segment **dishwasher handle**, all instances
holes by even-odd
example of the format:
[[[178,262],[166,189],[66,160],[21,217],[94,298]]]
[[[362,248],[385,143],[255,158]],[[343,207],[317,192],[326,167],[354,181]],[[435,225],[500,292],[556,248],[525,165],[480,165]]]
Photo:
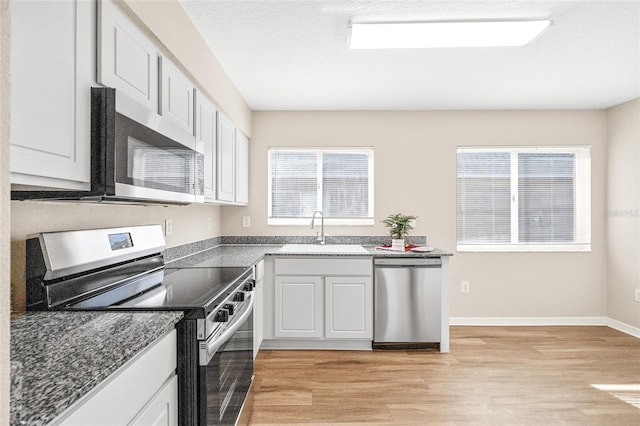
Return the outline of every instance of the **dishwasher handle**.
[[[440,257],[430,258],[417,258],[406,257],[402,258],[374,258],[374,267],[401,267],[405,268],[410,267],[423,267],[440,268],[442,264],[442,261]]]

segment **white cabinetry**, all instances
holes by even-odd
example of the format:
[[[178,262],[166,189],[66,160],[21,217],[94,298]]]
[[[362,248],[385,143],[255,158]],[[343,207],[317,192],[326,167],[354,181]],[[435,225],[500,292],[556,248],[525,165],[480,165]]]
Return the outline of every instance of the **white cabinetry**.
[[[218,201],[235,202],[235,138],[236,130],[233,124],[222,112],[218,112],[218,130],[217,134],[218,138],[217,163],[217,197]]]
[[[236,154],[235,169],[235,176],[236,180],[235,195],[235,202],[241,204],[247,204],[249,200],[249,142],[247,137],[236,129],[235,154]]]
[[[175,329],[122,367],[57,418],[50,424],[67,426],[80,425],[161,425],[172,426],[178,424],[177,405],[177,377],[175,373],[177,362],[176,333]]]
[[[99,10],[98,29],[98,59],[97,76],[100,83],[106,86],[115,88],[119,96],[123,94],[140,104],[150,111],[157,113],[158,109],[158,51],[147,35],[143,31],[113,0],[97,1]]]
[[[11,183],[65,189],[88,190],[90,179],[90,88],[92,84],[94,57],[92,48],[95,38],[93,2],[65,0],[61,1],[17,1],[11,3],[11,147]]]
[[[254,296],[254,310],[253,314],[254,324],[253,322],[254,330],[253,355],[255,359],[262,343],[264,334],[263,318],[264,318],[263,312],[264,308],[264,261],[262,260],[254,266],[254,277],[255,281]]]
[[[373,302],[372,298],[373,292],[372,278],[368,277],[325,277],[325,337],[330,338],[372,338],[372,331]]]
[[[204,185],[204,191],[205,201],[216,201],[216,165],[217,145],[216,141],[217,123],[217,110],[214,104],[202,94],[198,93],[196,97],[196,140],[197,144],[202,144],[204,148],[204,172],[205,176]]]
[[[218,112],[217,153],[217,201],[239,204],[248,204],[248,159],[249,143],[248,138],[235,128],[233,124],[222,112]]]
[[[318,276],[276,276],[275,281],[275,336],[280,338],[287,337],[309,337],[316,338],[324,336],[322,324],[324,306],[322,286],[322,278]]]
[[[185,131],[187,135],[194,135],[194,97],[195,87],[188,77],[180,70],[167,58],[160,58],[160,70],[162,85],[162,89],[160,92],[161,103],[160,114],[167,120],[176,126],[180,129]]]
[[[370,341],[373,335],[373,303],[372,262],[371,258],[324,257],[320,258],[276,257],[274,271],[274,335],[275,339],[300,338],[329,340],[364,339]]]

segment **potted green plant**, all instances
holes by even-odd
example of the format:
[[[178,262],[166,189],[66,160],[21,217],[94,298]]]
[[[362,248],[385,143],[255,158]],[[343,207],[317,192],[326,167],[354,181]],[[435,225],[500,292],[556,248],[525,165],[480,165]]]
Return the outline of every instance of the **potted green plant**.
[[[409,231],[413,229],[413,222],[418,216],[406,215],[399,213],[397,214],[390,214],[386,219],[382,221],[389,229],[389,234],[392,238],[392,250],[404,250],[405,246],[404,237],[408,235]]]

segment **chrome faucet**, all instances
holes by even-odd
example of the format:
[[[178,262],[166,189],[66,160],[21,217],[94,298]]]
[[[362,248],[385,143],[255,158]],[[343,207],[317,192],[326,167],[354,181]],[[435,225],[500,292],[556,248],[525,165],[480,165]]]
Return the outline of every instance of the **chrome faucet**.
[[[314,229],[314,223],[316,215],[316,214],[320,214],[321,220],[321,229],[320,233],[317,233],[316,241],[320,244],[325,244],[324,223],[324,217],[322,211],[317,210],[313,214],[311,224],[311,229]]]

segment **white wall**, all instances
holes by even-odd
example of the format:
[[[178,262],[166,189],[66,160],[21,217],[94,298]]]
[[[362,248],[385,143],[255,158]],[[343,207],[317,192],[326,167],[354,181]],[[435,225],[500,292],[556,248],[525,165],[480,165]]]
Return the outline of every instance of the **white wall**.
[[[10,382],[10,363],[9,359],[10,329],[9,325],[10,311],[10,267],[9,244],[10,223],[9,192],[9,111],[10,100],[9,95],[8,75],[9,31],[10,25],[9,2],[3,0],[0,4],[0,425],[9,424],[9,416],[10,400],[9,396]]]
[[[253,135],[250,154],[250,206],[222,210],[222,230],[225,235],[311,235],[316,232],[304,227],[267,226],[267,148],[273,146],[372,146],[375,150],[375,225],[366,227],[327,227],[328,234],[383,235],[387,230],[379,221],[392,212],[419,215],[414,235],[427,235],[430,244],[454,253],[451,265],[451,315],[455,317],[586,317],[606,315],[604,210],[605,206],[606,125],[605,111],[466,111],[276,112],[258,111],[253,114]],[[513,145],[592,145],[592,253],[456,253],[456,188],[455,183],[456,147],[460,145],[508,146]],[[460,280],[471,280],[471,293],[460,293]],[[251,216],[252,228],[241,228],[242,216]]]
[[[608,136],[608,165],[607,188],[608,202],[607,211],[608,247],[608,272],[607,279],[608,301],[608,317],[640,329],[640,303],[634,301],[634,290],[640,287],[640,176],[639,168],[640,160],[640,99],[634,100],[607,110]]]

